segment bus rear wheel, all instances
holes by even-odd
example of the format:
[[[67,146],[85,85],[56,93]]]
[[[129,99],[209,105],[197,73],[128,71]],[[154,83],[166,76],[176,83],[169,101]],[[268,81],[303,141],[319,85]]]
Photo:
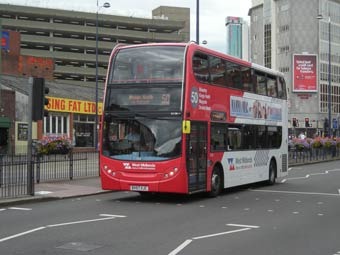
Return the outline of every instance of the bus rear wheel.
[[[269,173],[268,182],[267,180],[268,185],[274,185],[276,182],[276,170],[277,172],[276,164],[275,160],[271,160],[269,167]]]
[[[210,197],[215,197],[219,195],[221,193],[222,189],[223,182],[222,179],[222,174],[220,169],[215,167],[213,170],[211,177],[211,189],[209,193],[208,193]]]

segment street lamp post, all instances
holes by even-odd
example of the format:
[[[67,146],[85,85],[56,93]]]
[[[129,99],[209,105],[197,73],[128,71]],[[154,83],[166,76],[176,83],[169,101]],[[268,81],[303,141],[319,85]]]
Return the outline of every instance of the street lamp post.
[[[96,65],[95,84],[95,109],[96,107],[95,114],[95,132],[94,139],[96,151],[98,150],[98,107],[98,12],[101,7],[108,8],[110,7],[110,3],[106,2],[101,6],[99,6],[98,0],[97,0],[96,19],[96,39],[95,37],[96,45],[95,50],[96,60],[95,58]]]
[[[328,60],[328,135],[331,136],[331,126],[332,122],[331,117],[331,106],[332,102],[331,97],[331,18],[329,14],[328,19]],[[324,18],[321,13],[317,17],[318,20],[324,19]]]

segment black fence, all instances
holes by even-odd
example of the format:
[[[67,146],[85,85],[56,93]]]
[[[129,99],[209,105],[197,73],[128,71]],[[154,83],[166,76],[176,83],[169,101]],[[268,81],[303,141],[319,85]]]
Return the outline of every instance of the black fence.
[[[42,182],[50,182],[64,180],[72,180],[77,178],[92,177],[99,176],[99,161],[97,152],[72,152],[65,155],[58,154],[38,156],[34,155],[32,159],[28,159],[26,154],[18,155],[0,155],[0,199],[8,198],[12,198],[32,195],[33,185]],[[289,166],[326,161],[327,160],[340,160],[340,149],[336,147],[325,148],[302,150],[290,150],[288,162]],[[31,176],[28,165],[32,164],[32,174]],[[33,182],[29,181],[33,177]]]
[[[28,159],[27,155],[0,155],[0,198],[11,198],[20,197],[28,195],[33,195],[32,192],[34,189],[33,185],[36,183],[64,180],[71,180],[77,178],[92,177],[99,176],[99,169],[98,152],[72,152],[64,155],[58,154],[38,156],[36,155],[31,158],[33,159]],[[31,164],[31,169],[28,165]]]

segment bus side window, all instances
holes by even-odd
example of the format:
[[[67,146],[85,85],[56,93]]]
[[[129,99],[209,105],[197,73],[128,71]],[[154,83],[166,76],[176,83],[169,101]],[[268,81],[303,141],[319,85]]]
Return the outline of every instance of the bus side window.
[[[193,71],[196,79],[201,82],[208,82],[209,80],[209,69],[208,56],[204,54],[200,53],[195,53],[194,57],[193,58]]]
[[[210,138],[211,144],[211,151],[223,151],[227,150],[227,131],[226,126],[225,124],[221,124],[213,123],[211,126],[211,140]]]
[[[253,76],[249,67],[242,67],[242,71],[241,72],[242,76],[242,80],[243,90],[246,91],[250,92],[254,92],[254,89]]]
[[[277,92],[277,82],[276,77],[270,76],[268,74],[267,79],[267,86],[268,96],[273,97],[277,97],[278,93]]]
[[[286,91],[285,82],[283,78],[281,76],[278,80],[278,98],[285,99],[286,99]]]
[[[267,95],[266,82],[266,78],[264,74],[262,73],[257,72],[255,73],[256,77],[256,94],[263,95]]]
[[[238,86],[241,85],[237,83],[241,82],[237,80],[240,78],[241,78],[240,75],[239,69],[239,65],[236,64],[231,62],[226,61],[226,82],[227,87],[238,88],[242,88]]]
[[[210,66],[210,71],[211,83],[219,85],[225,85],[225,75],[226,71],[225,68],[225,64],[224,60],[221,59],[216,57],[211,57],[209,58]]]
[[[243,147],[241,147],[242,142],[241,140],[242,136],[242,132],[240,128],[238,127],[229,127],[228,130],[228,140],[229,144],[228,146],[228,150],[239,150]]]

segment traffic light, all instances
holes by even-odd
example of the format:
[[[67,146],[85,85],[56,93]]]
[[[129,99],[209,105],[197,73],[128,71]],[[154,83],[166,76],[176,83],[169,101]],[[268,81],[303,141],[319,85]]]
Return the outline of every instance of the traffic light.
[[[305,128],[310,127],[309,120],[309,118],[305,118],[305,127],[307,127]]]
[[[48,112],[44,110],[45,105],[48,105],[48,100],[46,96],[49,92],[49,88],[45,86],[45,82],[44,78],[33,78],[33,82],[32,103],[32,119],[33,121],[42,120],[45,115],[46,117],[47,113]]]

